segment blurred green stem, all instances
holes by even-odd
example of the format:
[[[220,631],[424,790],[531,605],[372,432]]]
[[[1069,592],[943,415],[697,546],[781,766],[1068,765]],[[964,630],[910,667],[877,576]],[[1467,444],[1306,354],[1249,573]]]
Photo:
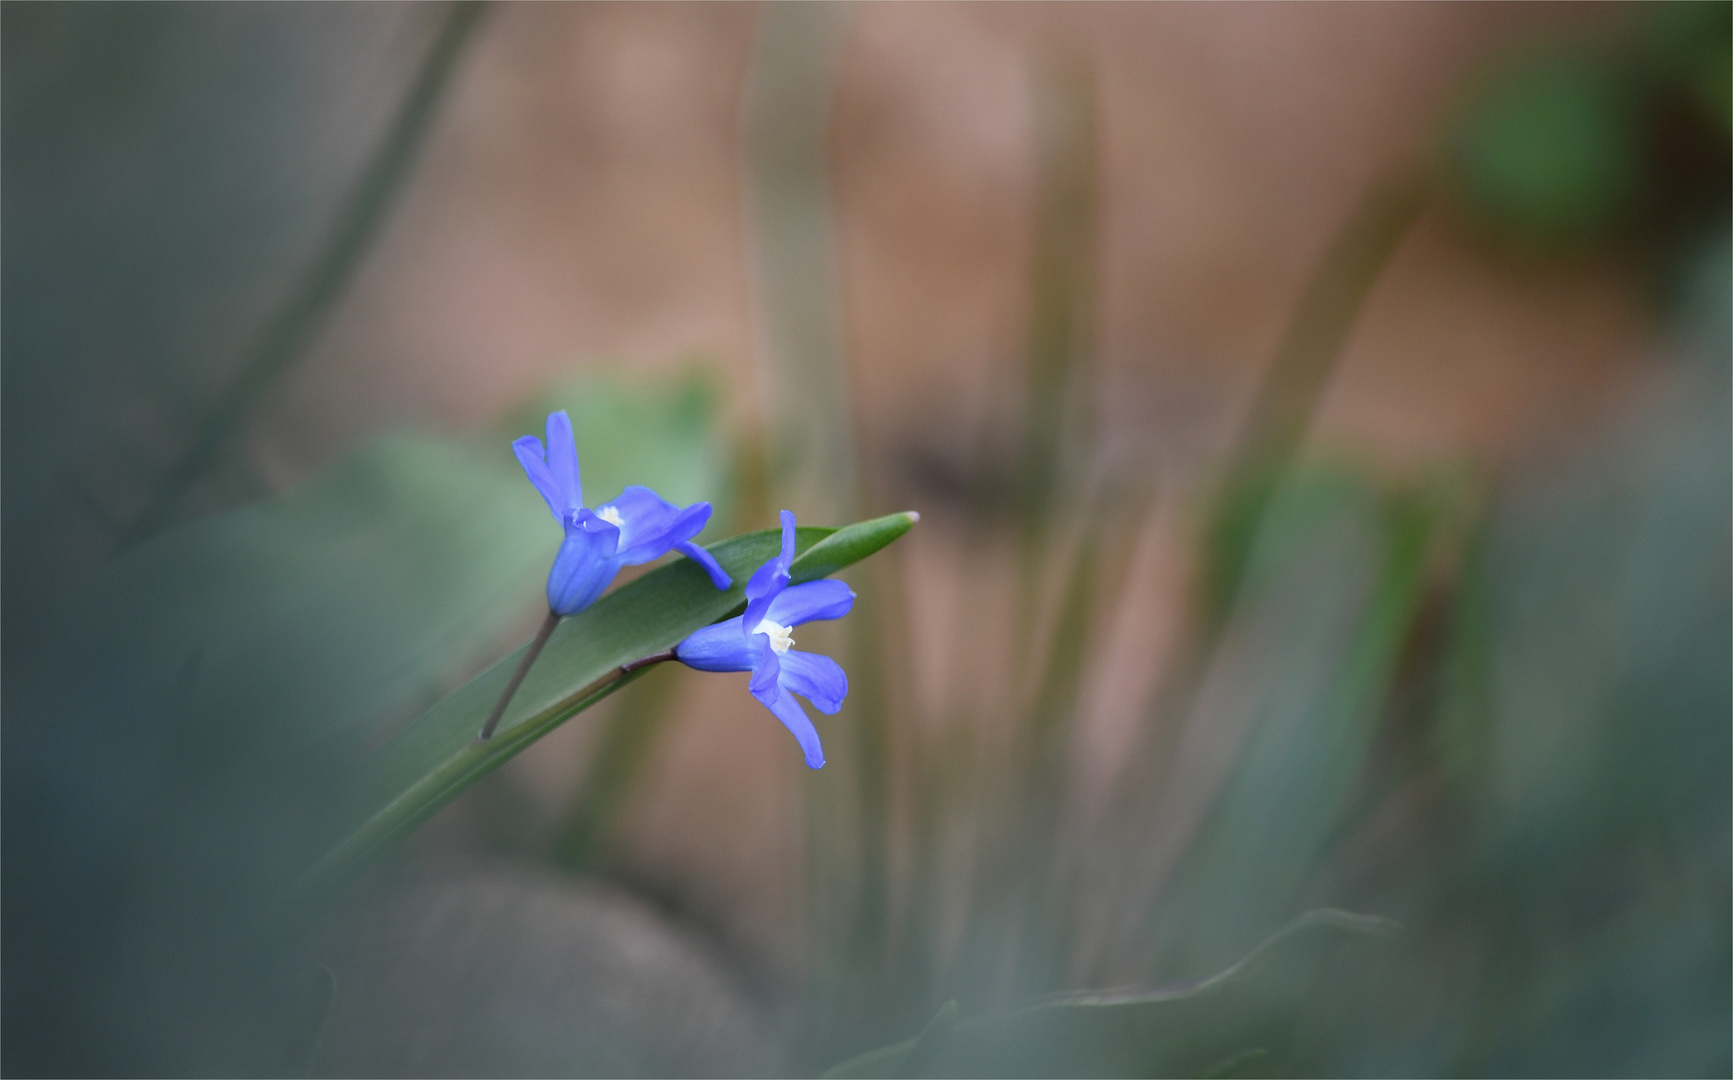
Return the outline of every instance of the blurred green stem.
[[[1073,478],[1065,472],[1078,443],[1090,433],[1087,414],[1088,366],[1093,348],[1096,246],[1096,153],[1094,71],[1084,63],[1074,58],[1045,71],[1037,84],[1035,150],[1037,176],[1023,424],[1022,464],[1017,507],[1018,531],[1021,544],[1019,630],[1012,658],[1014,672],[1031,670],[1031,651],[1037,631],[1041,572],[1054,514]]]
[[[1395,170],[1369,188],[1338,232],[1307,283],[1256,392],[1243,431],[1221,482],[1205,548],[1206,563],[1194,622],[1166,679],[1148,710],[1147,721],[1119,783],[1113,820],[1132,832],[1145,828],[1173,741],[1192,709],[1243,583],[1246,567],[1274,496],[1293,465],[1323,393],[1368,296],[1402,242],[1430,202],[1434,190],[1431,173],[1419,166]]]
[[[1016,985],[1060,985],[1063,981],[1075,907],[1072,874],[1078,867],[1065,847],[1066,784],[1072,780],[1075,732],[1093,631],[1117,616],[1142,526],[1154,500],[1154,485],[1108,482],[1097,491],[1080,531],[1065,591],[1056,617],[1047,662],[1026,723],[1028,743],[1022,808],[1025,824],[1021,841],[1034,872],[1024,878]],[[1099,598],[1109,598],[1103,612]]]
[[[1305,287],[1256,392],[1240,438],[1225,470],[1205,547],[1204,586],[1198,598],[1197,619],[1171,681],[1160,692],[1156,715],[1184,716],[1240,589],[1247,562],[1272,498],[1294,460],[1356,320],[1378,278],[1433,196],[1432,174],[1416,166],[1392,172],[1367,191],[1338,232]],[[1161,735],[1174,725],[1151,724],[1137,759],[1153,769],[1162,756]],[[1153,774],[1135,776],[1130,787],[1147,787]]]
[[[757,242],[756,263],[766,395],[768,485],[776,507],[790,507],[805,520],[851,519],[862,500],[842,324],[828,142],[838,60],[851,13],[846,5],[779,2],[764,6],[745,94],[743,125],[749,210]],[[807,1003],[813,1023],[808,1035],[829,1054],[827,1040],[859,1038],[851,1032],[880,1011],[888,885],[889,717],[884,701],[873,583],[883,577],[866,567],[856,579],[861,597],[845,631],[852,693],[831,768],[804,776],[807,897],[814,942],[815,991]]]
[[[122,534],[120,547],[131,547],[169,521],[187,491],[212,468],[226,444],[250,421],[271,388],[306,352],[382,228],[413,169],[464,48],[486,7],[482,0],[459,0],[450,10],[382,142],[339,213],[325,248],[239,366],[239,375],[220,398],[185,451],[172,463],[136,521]]]
[[[761,345],[769,429],[766,449],[774,493],[804,520],[851,520],[857,503],[854,437],[840,319],[840,282],[836,264],[834,215],[827,150],[837,57],[849,14],[844,5],[779,2],[764,7],[746,93],[743,121],[750,220],[755,226]]]
[[[1433,190],[1430,172],[1413,167],[1390,174],[1371,187],[1342,226],[1307,283],[1258,387],[1237,445],[1226,469],[1224,491],[1250,484],[1254,494],[1240,505],[1241,520],[1217,523],[1218,530],[1209,549],[1213,560],[1203,621],[1206,637],[1212,639],[1237,595],[1248,556],[1269,501],[1305,437],[1318,404],[1370,292],[1429,201]]]
[[[1040,919],[1035,898],[1049,881],[1059,786],[1065,777],[1075,691],[1090,619],[1101,508],[1083,496],[1078,458],[1091,436],[1088,398],[1094,330],[1097,241],[1097,160],[1095,71],[1085,58],[1063,55],[1035,69],[1033,155],[1036,176],[1019,468],[1013,523],[1017,543],[1015,617],[1006,646],[1011,679],[1007,699],[993,704],[1017,720],[982,793],[985,812],[972,870],[970,931],[964,946],[964,971],[990,1001],[1003,1005],[1020,968],[1027,967],[1025,927]],[[1053,619],[1052,642],[1045,662],[1037,653],[1043,630],[1043,584],[1055,547],[1064,541],[1063,521],[1085,519]],[[973,677],[966,665],[959,665],[958,676]]]

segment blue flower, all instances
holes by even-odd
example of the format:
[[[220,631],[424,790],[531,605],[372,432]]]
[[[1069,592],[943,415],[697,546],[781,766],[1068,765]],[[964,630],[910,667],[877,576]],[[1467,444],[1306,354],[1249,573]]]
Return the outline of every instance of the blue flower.
[[[821,768],[825,760],[817,732],[793,694],[800,694],[825,714],[836,714],[849,689],[842,668],[827,656],[793,650],[792,628],[809,621],[841,618],[850,611],[856,595],[845,583],[828,579],[787,587],[795,542],[795,516],[785,509],[781,514],[783,533],[780,554],[763,564],[753,575],[744,591],[749,604],[744,615],[703,628],[684,639],[674,649],[675,658],[694,669],[720,672],[751,671],[750,691],[795,735],[809,768]]]
[[[547,598],[551,612],[561,616],[573,615],[594,603],[623,566],[649,562],[674,549],[703,566],[717,589],[729,589],[732,579],[705,550],[691,541],[712,516],[709,502],[698,502],[682,509],[664,501],[652,489],[629,485],[619,497],[592,510],[584,508],[577,455],[569,417],[563,409],[548,415],[546,454],[535,436],[523,436],[512,447],[531,481],[566,532],[548,577]]]

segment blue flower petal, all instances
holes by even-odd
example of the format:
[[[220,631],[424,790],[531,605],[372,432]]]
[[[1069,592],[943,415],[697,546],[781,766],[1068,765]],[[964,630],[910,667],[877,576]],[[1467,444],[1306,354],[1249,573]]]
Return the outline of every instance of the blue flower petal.
[[[823,655],[791,649],[780,656],[780,686],[806,698],[823,713],[836,714],[848,692],[847,678],[842,668],[831,658]]]
[[[843,582],[831,579],[825,579],[793,586],[786,589],[771,602],[765,617],[781,625],[791,627],[811,621],[839,619],[849,613],[855,600],[855,593]]]
[[[807,765],[818,770],[824,763],[822,747],[816,730],[793,694],[800,693],[826,713],[836,713],[848,691],[847,679],[841,668],[827,657],[791,650],[777,655],[769,635],[754,632],[773,610],[781,617],[772,619],[786,626],[815,619],[841,617],[851,608],[855,595],[842,583],[825,581],[787,589],[787,584],[795,546],[795,517],[790,511],[781,511],[783,531],[780,553],[757,569],[745,589],[748,603],[745,615],[701,629],[680,642],[673,651],[677,660],[700,670],[721,671],[751,670],[750,691],[798,739]],[[728,577],[701,548],[689,543],[678,546],[690,557],[704,559],[718,588],[727,588]]]
[[[742,635],[740,629],[741,618],[737,617],[701,629],[688,636],[675,647],[676,658],[687,666],[700,670],[716,672],[752,671],[758,658],[759,646],[753,639]]]
[[[712,508],[708,502],[699,502],[682,509],[663,500],[651,489],[634,486],[626,489],[620,497],[607,504],[617,511],[621,519],[621,543],[619,552],[622,563],[632,565],[653,560],[700,532],[711,516]]]
[[[719,590],[728,590],[732,584],[732,579],[709,552],[694,542],[684,541],[675,545],[675,549],[703,567],[715,588]]]
[[[819,737],[812,723],[794,697],[784,689],[774,699],[766,704],[769,709],[795,737],[801,746],[806,764],[813,769],[820,769],[825,762]]]
[[[583,500],[578,461],[572,427],[567,414],[563,409],[550,414],[546,423],[548,469],[565,498],[564,511],[568,513],[583,508]]]
[[[533,485],[545,500],[556,519],[563,522],[566,512],[566,497],[544,460],[543,446],[540,440],[534,436],[523,436],[512,443],[513,450]]]
[[[750,635],[746,640],[753,646],[755,653],[752,678],[749,683],[749,691],[768,707],[779,692],[780,664],[778,655],[774,650],[768,635]]]
[[[611,507],[621,519],[621,552],[625,551],[663,533],[682,512],[681,508],[663,499],[651,489],[636,484],[625,488],[619,496],[595,508],[599,513]]]
[[[787,510],[782,510],[781,517],[783,530],[781,551],[779,555],[763,564],[753,575],[745,589],[748,604],[743,621],[743,629],[750,635],[767,616],[771,603],[787,585],[795,544],[795,515]]]
[[[615,556],[619,530],[590,511],[581,509],[566,518],[565,536],[548,577],[547,596],[550,610],[562,617],[584,610],[597,599],[619,571],[619,563]]]

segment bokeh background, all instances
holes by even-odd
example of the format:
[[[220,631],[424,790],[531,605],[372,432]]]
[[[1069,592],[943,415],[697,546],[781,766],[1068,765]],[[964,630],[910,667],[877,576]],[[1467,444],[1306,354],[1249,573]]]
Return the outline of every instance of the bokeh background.
[[[4,1060],[12,1075],[805,1075],[921,1032],[950,999],[988,1035],[929,1044],[909,1074],[1727,1075],[1733,1068],[1730,847],[1729,10],[1718,4],[973,4],[3,5],[3,419]],[[556,535],[508,448],[558,407],[571,410],[592,502],[635,482],[718,506],[707,540],[771,525],[782,506],[817,525],[914,508],[921,525],[850,575],[860,608],[801,640],[844,661],[854,687],[815,774],[735,679],[658,669],[468,790],[308,929],[275,903],[327,841],[321,813],[358,759],[533,630]],[[1139,1013],[993,1057],[992,1018],[1060,990],[1187,985],[1228,967],[1302,912],[1327,906],[1400,921],[1396,937],[1268,961],[1263,979],[1178,1021]]]

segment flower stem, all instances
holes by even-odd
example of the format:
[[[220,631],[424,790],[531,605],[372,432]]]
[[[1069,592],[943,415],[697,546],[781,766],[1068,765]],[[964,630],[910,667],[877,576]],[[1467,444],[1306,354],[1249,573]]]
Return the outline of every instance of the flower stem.
[[[560,616],[550,610],[519,665],[478,735],[479,741],[487,741],[491,738],[505,710],[524,679],[528,671],[547,643],[560,620]]]
[[[670,649],[655,653],[624,664],[619,669],[622,674],[628,674],[641,668],[655,664],[675,660],[676,656],[674,649]]]

